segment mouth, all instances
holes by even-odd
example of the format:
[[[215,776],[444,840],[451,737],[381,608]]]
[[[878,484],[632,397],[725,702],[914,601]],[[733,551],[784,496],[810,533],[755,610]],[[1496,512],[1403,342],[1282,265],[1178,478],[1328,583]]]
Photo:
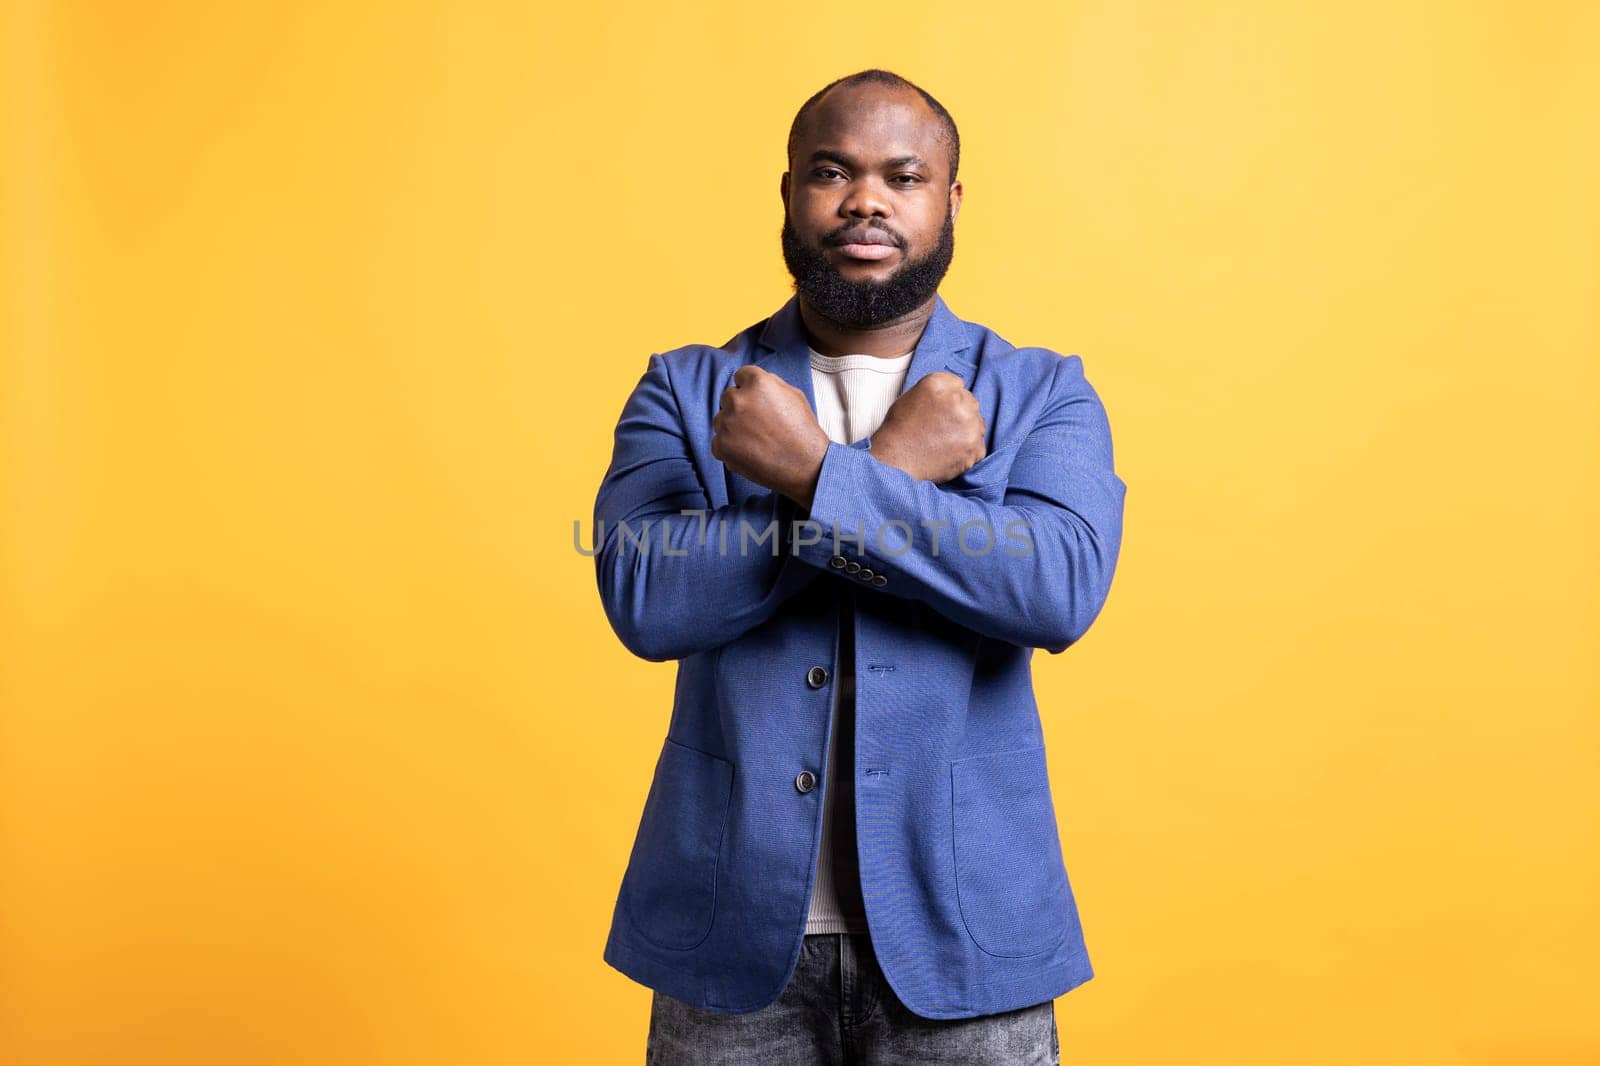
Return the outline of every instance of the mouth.
[[[875,259],[888,259],[900,250],[893,245],[834,245],[846,259],[860,259],[865,262],[869,262]]]

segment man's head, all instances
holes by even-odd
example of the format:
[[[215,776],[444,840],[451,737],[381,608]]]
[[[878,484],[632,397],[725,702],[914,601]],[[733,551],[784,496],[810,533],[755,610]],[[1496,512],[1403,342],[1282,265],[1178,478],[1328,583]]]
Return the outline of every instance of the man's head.
[[[833,81],[807,100],[794,119],[788,141],[789,168],[780,182],[785,211],[781,246],[797,292],[819,313],[842,326],[861,329],[892,321],[922,305],[934,295],[954,256],[954,224],[963,191],[956,176],[959,160],[959,134],[948,112],[926,92],[892,72],[870,69]]]

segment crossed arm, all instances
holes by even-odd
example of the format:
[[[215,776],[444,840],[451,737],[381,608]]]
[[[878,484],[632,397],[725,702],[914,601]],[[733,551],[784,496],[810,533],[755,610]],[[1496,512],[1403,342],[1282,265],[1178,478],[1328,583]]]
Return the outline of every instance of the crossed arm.
[[[793,500],[772,491],[753,495],[741,502],[713,509],[693,463],[664,359],[652,353],[646,370],[626,403],[616,428],[613,458],[600,487],[594,507],[595,560],[600,594],[609,622],[623,644],[636,655],[654,662],[681,658],[725,644],[770,617],[786,599],[815,576],[815,572],[781,547],[775,556],[772,537],[782,535],[799,511]]]
[[[1119,552],[1125,484],[1114,471],[1108,420],[1077,355],[1060,359],[1038,422],[1017,448],[1000,502],[957,494],[882,462],[865,450],[829,442],[808,508],[773,490],[713,510],[695,471],[663,359],[653,354],[618,423],[613,459],[595,502],[596,575],[607,618],[628,650],[651,661],[681,658],[722,645],[769,618],[785,600],[841,554],[888,578],[877,592],[918,600],[961,625],[996,639],[1059,653],[1083,636],[1105,603]]]

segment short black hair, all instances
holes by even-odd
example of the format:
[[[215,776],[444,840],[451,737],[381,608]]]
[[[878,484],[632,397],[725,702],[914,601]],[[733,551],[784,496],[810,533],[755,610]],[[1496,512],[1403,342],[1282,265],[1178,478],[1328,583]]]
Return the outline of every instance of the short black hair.
[[[829,90],[841,85],[878,84],[913,89],[921,96],[940,119],[950,160],[949,179],[952,184],[957,177],[960,149],[960,139],[956,123],[943,105],[928,92],[909,80],[893,72],[877,68],[869,68],[838,78],[824,86],[806,100],[794,117],[788,137],[787,152],[790,167],[793,168],[795,151],[801,127],[818,102]]]

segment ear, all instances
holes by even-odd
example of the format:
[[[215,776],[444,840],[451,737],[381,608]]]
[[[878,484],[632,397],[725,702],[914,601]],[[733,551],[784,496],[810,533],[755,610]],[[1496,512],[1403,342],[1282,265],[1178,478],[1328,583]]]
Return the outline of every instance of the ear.
[[[786,170],[782,175],[780,181],[780,196],[786,213],[788,208],[790,180],[790,173]]]
[[[960,181],[957,181],[952,184],[950,192],[950,210],[952,222],[954,222],[959,213],[960,206],[963,193],[963,189]]]

